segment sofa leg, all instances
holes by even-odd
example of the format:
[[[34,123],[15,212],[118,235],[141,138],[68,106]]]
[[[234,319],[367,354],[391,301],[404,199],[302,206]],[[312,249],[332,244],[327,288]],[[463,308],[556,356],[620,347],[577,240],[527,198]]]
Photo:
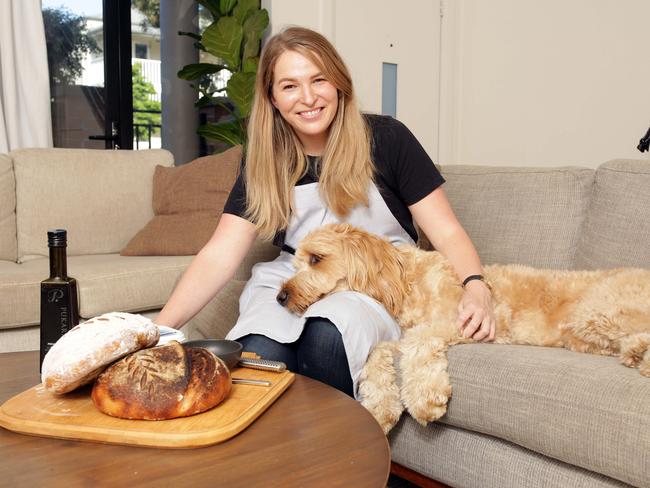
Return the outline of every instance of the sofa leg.
[[[394,462],[391,462],[391,473],[412,483],[422,488],[451,488],[444,484],[431,479],[419,473]]]

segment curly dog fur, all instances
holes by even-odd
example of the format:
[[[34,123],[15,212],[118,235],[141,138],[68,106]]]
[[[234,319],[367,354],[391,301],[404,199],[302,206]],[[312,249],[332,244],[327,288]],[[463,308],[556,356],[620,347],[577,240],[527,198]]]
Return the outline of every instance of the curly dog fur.
[[[361,292],[379,301],[395,317],[403,332],[400,341],[379,343],[372,351],[364,368],[359,385],[362,402],[387,432],[396,424],[404,408],[422,425],[444,416],[451,390],[447,369],[447,348],[451,345],[474,342],[461,336],[456,326],[458,306],[463,290],[449,262],[439,252],[422,250],[410,245],[393,246],[388,241],[347,224],[332,224],[311,232],[299,245],[295,257],[296,275],[286,282],[278,295],[278,300],[299,315],[310,305],[324,296],[337,291],[350,290]],[[484,274],[493,287],[493,303],[497,323],[494,343],[563,347],[574,351],[615,356],[626,366],[639,369],[642,375],[650,377],[650,270],[629,268],[598,271],[569,271],[543,270],[517,265],[492,265],[484,267]],[[402,382],[399,387],[395,360],[398,356]]]

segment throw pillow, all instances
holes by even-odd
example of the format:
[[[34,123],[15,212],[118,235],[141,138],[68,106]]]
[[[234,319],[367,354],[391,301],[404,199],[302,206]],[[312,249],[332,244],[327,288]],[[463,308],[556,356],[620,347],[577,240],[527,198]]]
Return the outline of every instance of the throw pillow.
[[[175,255],[194,255],[207,243],[215,229],[227,198],[237,176],[242,154],[241,146],[235,146],[222,153],[199,158],[182,166],[174,167],[156,166],[153,179],[153,203],[154,217],[133,237],[120,254],[124,256]]]

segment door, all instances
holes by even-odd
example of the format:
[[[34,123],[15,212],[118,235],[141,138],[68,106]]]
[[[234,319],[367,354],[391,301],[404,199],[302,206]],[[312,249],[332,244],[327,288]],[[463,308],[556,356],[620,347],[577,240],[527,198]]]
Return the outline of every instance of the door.
[[[390,0],[314,0],[307,2],[303,0],[263,0],[262,4],[270,11],[273,33],[277,33],[284,25],[302,25],[323,33],[334,45],[350,69],[361,108],[364,112],[379,113],[395,116],[409,127],[433,159],[437,160],[438,148],[438,131],[440,107],[439,91],[440,79],[442,0],[412,0],[400,3]]]
[[[358,0],[347,2],[337,0],[331,16],[333,20],[332,37],[337,48],[350,68],[363,111],[391,115],[404,122],[416,136],[432,159],[436,160],[438,148],[438,138],[441,10],[439,0],[414,0],[397,4],[389,0]]]
[[[82,148],[114,148],[131,149],[133,145],[133,117],[131,51],[131,0],[42,0],[43,15],[48,53],[52,110],[53,138],[55,147]]]

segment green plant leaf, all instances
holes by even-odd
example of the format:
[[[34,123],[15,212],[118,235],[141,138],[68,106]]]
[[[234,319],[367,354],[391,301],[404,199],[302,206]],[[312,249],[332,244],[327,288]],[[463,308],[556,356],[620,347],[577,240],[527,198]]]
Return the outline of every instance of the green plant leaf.
[[[244,31],[247,36],[255,33],[259,39],[269,23],[269,19],[268,12],[264,9],[255,11],[244,21],[243,25]]]
[[[259,57],[255,56],[257,57],[248,58],[244,58],[243,62],[242,63],[242,71],[247,73],[251,73],[256,74],[259,63]]]
[[[219,0],[197,0],[198,3],[202,5],[209,10],[212,15],[215,22],[221,17],[219,5]]]
[[[253,100],[255,84],[255,73],[247,72],[237,72],[232,75],[227,84],[227,92],[228,96],[238,109],[241,117],[245,118],[249,116],[251,109]]]
[[[196,132],[201,136],[213,140],[219,140],[227,143],[233,145],[243,144],[245,139],[245,134],[241,125],[235,121],[229,122],[211,123],[200,126]]]
[[[202,76],[212,74],[221,71],[222,69],[226,69],[226,67],[221,65],[208,63],[198,63],[194,64],[190,64],[183,67],[177,74],[179,78],[187,80],[193,80],[198,78]]]
[[[251,63],[246,60],[257,57],[260,51],[261,41],[262,34],[268,25],[268,14],[266,10],[261,10],[254,13],[244,22],[244,50],[242,55],[243,59],[243,65],[242,70],[246,72],[256,71],[258,62]]]
[[[233,119],[239,120],[239,116],[238,116],[236,107],[231,103],[227,103],[223,100],[229,100],[226,98],[222,97],[218,97],[213,100],[215,106],[222,107]]]
[[[212,98],[208,96],[203,96],[195,102],[195,106],[199,108],[205,107],[210,105],[212,102]]]
[[[258,55],[260,46],[260,36],[256,33],[251,33],[250,35],[248,34],[245,35],[244,48],[242,56],[244,59],[248,58],[252,58]]]
[[[239,24],[243,26],[243,25],[246,20],[253,12],[258,10],[259,6],[259,0],[239,0],[234,10],[232,15],[238,20]]]
[[[202,40],[204,46],[209,53],[221,59],[228,66],[235,69],[239,67],[240,61],[240,48],[243,35],[243,27],[232,17],[221,17],[218,22],[212,24],[205,30]]]
[[[219,8],[221,15],[228,15],[237,2],[237,0],[220,0],[219,3]]]

